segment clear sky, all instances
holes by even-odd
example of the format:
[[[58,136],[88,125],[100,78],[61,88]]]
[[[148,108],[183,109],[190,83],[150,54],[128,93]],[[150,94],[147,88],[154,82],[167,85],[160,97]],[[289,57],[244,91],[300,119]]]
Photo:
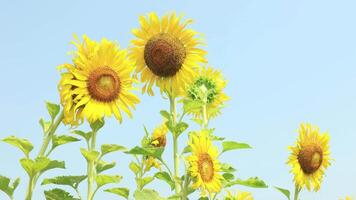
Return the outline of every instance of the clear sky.
[[[60,78],[55,66],[70,61],[70,56],[66,53],[74,48],[70,44],[73,32],[79,35],[86,34],[92,38],[98,40],[104,37],[118,41],[125,49],[129,44],[129,40],[134,38],[130,31],[139,26],[138,19],[139,15],[154,11],[161,15],[170,11],[184,13],[186,17],[193,18],[195,23],[190,27],[205,34],[207,56],[211,65],[222,70],[229,82],[226,91],[232,98],[222,115],[211,125],[217,129],[217,134],[231,139],[252,144],[253,150],[225,154],[223,160],[232,162],[238,170],[237,176],[243,178],[258,176],[264,180],[271,186],[279,186],[292,189],[293,185],[289,169],[285,164],[288,156],[287,146],[293,144],[297,136],[296,131],[301,122],[310,122],[329,132],[331,136],[331,155],[335,160],[328,170],[320,191],[316,193],[302,192],[302,200],[334,200],[349,194],[356,197],[356,92],[356,30],[355,26],[356,12],[356,2],[352,0],[291,0],[205,1],[201,0],[165,1],[68,1],[10,1],[0,0],[0,112],[0,138],[12,134],[32,140],[37,148],[32,152],[37,154],[42,135],[38,121],[39,117],[47,115],[44,106],[44,100],[59,102],[57,84]],[[153,97],[141,96],[142,103],[137,107],[132,120],[126,118],[121,126],[114,120],[108,120],[107,125],[99,136],[98,143],[115,143],[131,147],[136,145],[143,134],[142,125],[152,128],[161,120],[157,111],[168,108],[168,102],[163,103],[159,95]],[[21,177],[22,182],[16,194],[15,199],[23,199],[28,178],[18,162],[22,155],[18,150],[4,143],[0,143],[0,174],[12,177]],[[86,172],[86,164],[79,151],[79,147],[85,147],[83,142],[66,145],[52,154],[52,158],[66,161],[67,170],[54,170],[45,175],[49,177],[65,174],[79,175]],[[117,160],[118,167],[110,172],[126,175],[120,186],[134,187],[133,177],[127,166],[132,157],[118,153],[107,157],[108,160]],[[254,189],[238,187],[239,190],[245,190],[253,192],[256,199],[273,200],[284,198],[272,188],[266,189]],[[151,186],[162,190],[163,194],[169,194],[169,187],[156,181]],[[44,199],[42,191],[50,186],[38,186],[35,192],[35,200]],[[116,199],[112,195],[100,192],[96,199]],[[69,132],[68,128],[62,127],[59,132],[65,133]],[[165,158],[170,159],[171,151],[166,151]],[[7,198],[0,193],[0,199]]]

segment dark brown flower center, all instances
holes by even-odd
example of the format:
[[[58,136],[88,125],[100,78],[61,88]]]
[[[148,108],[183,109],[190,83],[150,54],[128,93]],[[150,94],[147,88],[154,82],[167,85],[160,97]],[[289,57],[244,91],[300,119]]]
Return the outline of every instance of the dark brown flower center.
[[[150,38],[145,46],[144,53],[144,59],[146,64],[151,71],[151,72],[160,77],[167,77],[174,76],[181,68],[183,63],[186,56],[186,52],[184,46],[178,38],[174,37],[169,34],[165,33],[161,33]]]
[[[115,100],[118,96],[120,89],[120,80],[117,74],[114,70],[109,67],[99,67],[93,71],[89,74],[88,83],[88,89],[90,96],[94,99],[98,101],[105,102],[109,102]]]
[[[214,173],[214,165],[212,159],[209,154],[205,153],[204,153],[200,155],[198,161],[198,170],[201,177],[204,182],[209,182],[213,179]]]
[[[154,142],[155,141],[158,143],[153,143],[151,144],[155,147],[165,147],[166,145],[166,136],[161,136],[157,138],[154,138]]]
[[[307,145],[303,147],[302,148],[298,155],[298,161],[304,173],[308,174],[312,174],[313,173],[319,169],[322,163],[323,159],[323,154],[322,150],[319,146],[315,145]]]

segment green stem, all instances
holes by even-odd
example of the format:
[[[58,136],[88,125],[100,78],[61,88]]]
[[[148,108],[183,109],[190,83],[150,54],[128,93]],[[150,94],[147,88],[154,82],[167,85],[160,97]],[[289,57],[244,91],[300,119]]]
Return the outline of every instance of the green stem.
[[[26,194],[26,196],[25,200],[31,200],[32,198],[32,196],[34,188],[34,179],[31,177],[30,177],[28,186]]]
[[[95,165],[95,161],[89,161],[88,164],[87,168],[88,182],[88,193],[87,198],[88,200],[92,200],[94,196],[95,193],[93,189],[94,181],[96,174]],[[93,132],[91,140],[89,147],[89,151],[94,151],[96,148],[96,140],[97,132]]]
[[[203,122],[203,128],[205,128],[206,129],[208,125],[207,109],[207,107],[206,102],[202,107]]]
[[[295,186],[294,199],[294,200],[298,200],[299,196],[299,194],[301,190],[298,186]]]

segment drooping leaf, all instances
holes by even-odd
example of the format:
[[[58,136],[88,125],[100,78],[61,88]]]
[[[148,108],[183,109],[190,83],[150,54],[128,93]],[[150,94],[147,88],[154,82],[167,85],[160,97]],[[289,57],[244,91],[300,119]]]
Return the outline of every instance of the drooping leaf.
[[[94,133],[95,132],[96,132],[101,129],[104,125],[105,124],[104,119],[99,119],[92,123],[90,123],[90,126]]]
[[[32,143],[28,140],[26,139],[18,138],[15,136],[10,136],[1,140],[3,141],[18,148],[24,153],[26,157],[28,157],[30,152],[32,151],[33,147]]]
[[[88,133],[79,130],[75,130],[70,133],[72,133],[78,135],[82,137],[87,141],[89,141],[92,135],[92,132],[86,132]]]
[[[145,148],[137,146],[133,148],[126,152],[125,153],[137,155],[140,155],[151,156],[160,160],[162,160],[162,154],[164,150],[164,148],[148,147]]]
[[[135,200],[165,200],[165,198],[160,197],[157,191],[149,189],[145,189],[141,190],[136,190],[134,194],[134,196]]]
[[[233,141],[224,141],[222,144],[223,148],[223,152],[234,150],[241,149],[250,149],[253,148],[249,145],[245,143],[240,143]]]
[[[78,199],[73,197],[70,193],[65,191],[65,190],[57,188],[43,192],[45,193],[45,196],[46,200],[80,200]]]
[[[96,177],[96,181],[98,188],[99,188],[105,185],[113,183],[119,183],[122,179],[124,177],[117,175],[97,175]]]
[[[102,156],[103,156],[109,153],[117,151],[126,151],[127,149],[126,147],[115,144],[104,144],[101,146],[101,150]]]
[[[129,165],[130,170],[135,174],[138,174],[140,170],[140,166],[136,163],[135,162],[131,162]]]
[[[94,161],[96,161],[100,154],[98,151],[89,151],[83,148],[80,149],[80,150],[85,159],[89,162]]]
[[[53,184],[60,185],[66,185],[71,187],[75,189],[79,187],[78,186],[81,182],[87,178],[87,176],[59,176],[57,177],[51,178],[47,178],[42,181],[41,185]]]
[[[96,166],[96,170],[99,175],[102,172],[112,168],[115,167],[116,163],[116,162],[107,163],[107,162],[101,160],[97,162]]]
[[[262,180],[261,180],[257,177],[253,177],[249,178],[247,180],[237,179],[228,183],[226,186],[226,187],[230,187],[237,184],[237,185],[241,185],[249,187],[258,188],[268,188],[268,185]]]
[[[11,181],[10,179],[4,176],[1,176],[0,174],[0,190],[7,194],[11,199],[13,196],[13,194],[20,182],[20,180],[19,178],[15,179],[12,183],[10,183]]]
[[[128,199],[129,195],[130,192],[128,188],[124,188],[120,187],[118,188],[114,188],[103,190],[106,192],[115,194],[125,198],[126,199]]]
[[[61,145],[63,145],[69,143],[80,141],[80,139],[70,136],[66,135],[58,135],[60,136],[54,135],[52,141],[52,147],[53,149]]]
[[[46,102],[46,106],[49,114],[51,117],[53,121],[58,114],[60,110],[60,106],[57,104],[49,102]]]
[[[170,175],[166,172],[162,171],[163,172],[157,172],[154,176],[155,178],[165,181],[171,188],[172,191],[175,187],[175,184]]]
[[[273,187],[283,194],[289,199],[287,200],[290,200],[290,191],[286,189],[278,187]]]

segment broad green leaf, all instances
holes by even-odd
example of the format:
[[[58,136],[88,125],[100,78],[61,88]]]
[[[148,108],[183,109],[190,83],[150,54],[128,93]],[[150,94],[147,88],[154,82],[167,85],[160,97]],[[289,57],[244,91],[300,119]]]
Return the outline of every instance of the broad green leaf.
[[[56,136],[58,135],[54,135],[52,141],[52,149],[53,149],[61,145],[67,144],[68,143],[80,141],[80,140],[74,137],[66,135],[62,135]]]
[[[134,196],[135,200],[165,200],[165,198],[160,197],[157,191],[149,189],[145,189],[141,190],[136,190],[134,194]]]
[[[71,187],[75,189],[77,189],[79,184],[88,177],[86,176],[59,176],[57,177],[51,178],[47,178],[42,181],[41,185],[53,184],[60,185],[66,185]]]
[[[237,179],[233,181],[228,183],[226,186],[226,187],[230,187],[237,184],[237,185],[241,185],[249,187],[258,188],[268,188],[268,185],[262,180],[261,180],[257,177],[252,177],[246,180]]]
[[[253,148],[249,145],[245,143],[240,143],[233,141],[226,141],[222,143],[223,148],[223,152],[234,150],[241,149],[249,149]]]
[[[1,140],[3,141],[18,148],[24,153],[26,157],[28,157],[30,152],[32,151],[33,147],[32,143],[29,140],[25,139],[18,138],[15,136],[10,136]]]
[[[187,146],[183,149],[182,154],[189,153],[192,151],[191,146],[187,145],[189,146]]]
[[[209,198],[207,197],[201,197],[197,200],[209,200]]]
[[[189,126],[188,124],[184,122],[181,122],[177,124],[175,128],[175,132],[178,136],[186,130]]]
[[[49,121],[45,121],[42,117],[39,121],[39,125],[40,124],[42,128],[44,133],[46,133],[49,129],[51,125],[51,122]]]
[[[129,165],[130,170],[135,174],[138,174],[140,170],[140,166],[136,163],[135,162],[131,162]]]
[[[221,171],[229,173],[235,172],[236,170],[236,169],[232,167],[232,165],[225,163],[221,163]]]
[[[171,188],[171,190],[173,190],[175,186],[175,184],[171,177],[170,176],[167,172],[161,171],[163,172],[157,172],[154,176],[155,178],[165,181]]]
[[[104,144],[101,146],[101,150],[102,156],[103,156],[109,153],[117,151],[126,151],[127,149],[126,147],[114,144]]]
[[[289,199],[287,200],[290,200],[290,191],[286,189],[278,187],[273,187],[283,194]]]
[[[101,160],[97,162],[96,166],[96,170],[99,175],[102,172],[112,168],[115,167],[116,163],[116,162],[107,163],[107,162]]]
[[[86,132],[88,133],[79,130],[75,130],[70,133],[72,133],[78,135],[82,137],[87,141],[89,141],[92,135],[92,132]]]
[[[20,162],[22,166],[25,170],[29,176],[29,177],[33,177],[35,174],[40,172],[46,168],[49,164],[51,161],[47,158],[43,157],[33,160],[25,158],[21,159]]]
[[[171,121],[171,115],[168,111],[164,110],[161,110],[160,113],[163,117],[169,121],[170,119]]]
[[[65,169],[65,163],[64,161],[50,160],[50,161],[46,167],[39,172],[44,173],[46,171],[57,168],[64,169]]]
[[[53,121],[58,114],[60,110],[60,106],[57,104],[52,103],[50,102],[46,102],[46,105],[48,112],[50,115]]]
[[[151,156],[160,160],[162,160],[162,154],[164,150],[164,148],[148,147],[144,148],[137,146],[133,148],[126,152],[125,153],[137,155],[140,155]]]
[[[148,176],[149,177],[145,177],[141,179],[141,184],[142,188],[153,181],[154,179],[154,177]]]
[[[105,124],[104,119],[102,119],[98,120],[94,121],[96,122],[90,123],[90,126],[94,133],[95,132],[96,132],[101,129],[104,125]]]
[[[234,174],[230,173],[223,173],[223,176],[226,181],[231,181],[235,178]]]
[[[80,200],[76,198],[75,198],[69,193],[62,189],[57,188],[43,192],[45,193],[45,196],[46,200]]]
[[[13,196],[13,194],[20,182],[20,179],[18,178],[14,180],[10,185],[10,181],[12,181],[8,178],[4,176],[1,176],[0,174],[0,190],[7,194],[11,199]]]
[[[126,199],[128,199],[129,195],[129,189],[127,188],[113,188],[104,190],[106,192],[115,194],[125,198]]]
[[[113,183],[119,183],[122,179],[124,177],[117,175],[97,175],[96,178],[97,187],[99,188],[105,185]]]
[[[80,149],[80,150],[85,159],[89,162],[94,161],[96,161],[100,154],[98,151],[89,151],[83,148]]]

